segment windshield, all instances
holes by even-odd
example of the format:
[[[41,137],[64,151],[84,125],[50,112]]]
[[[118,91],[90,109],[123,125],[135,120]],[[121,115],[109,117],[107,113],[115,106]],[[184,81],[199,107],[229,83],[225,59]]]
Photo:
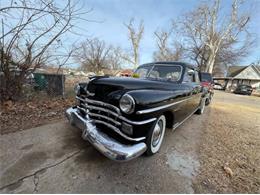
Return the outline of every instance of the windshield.
[[[134,74],[134,77],[143,78],[155,79],[160,80],[176,81],[180,80],[182,67],[179,65],[151,65],[147,66],[142,66],[137,69]]]

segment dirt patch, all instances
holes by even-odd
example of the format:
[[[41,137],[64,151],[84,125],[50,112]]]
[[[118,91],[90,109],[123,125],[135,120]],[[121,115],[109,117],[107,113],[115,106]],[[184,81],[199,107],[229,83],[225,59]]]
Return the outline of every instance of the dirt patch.
[[[181,153],[177,151],[173,151],[171,154],[167,155],[167,157],[168,163],[171,168],[176,171],[181,175],[192,179],[196,174],[197,170],[199,166],[199,162],[191,155],[185,154],[186,153]]]
[[[194,183],[195,193],[259,193],[260,185],[260,119],[260,110],[258,105],[260,105],[260,99],[253,99],[259,103],[254,104],[250,97],[236,96],[233,94],[227,94],[221,93],[217,102],[213,102],[211,106],[207,128],[204,131],[204,135],[200,148],[200,171]],[[229,98],[228,102],[225,98]]]
[[[31,128],[58,121],[64,119],[64,113],[66,109],[74,103],[74,97],[65,99],[61,98],[44,98],[46,99],[39,98],[35,98],[29,101],[25,101],[13,102],[9,101],[0,106],[0,121],[1,127],[0,133],[3,134],[14,132]]]

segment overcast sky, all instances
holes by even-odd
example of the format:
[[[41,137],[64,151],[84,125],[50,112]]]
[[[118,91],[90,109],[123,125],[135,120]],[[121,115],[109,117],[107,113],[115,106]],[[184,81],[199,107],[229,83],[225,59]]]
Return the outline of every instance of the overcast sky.
[[[89,13],[84,15],[83,17],[90,20],[99,21],[97,22],[78,21],[76,25],[80,27],[75,29],[82,36],[68,35],[65,42],[69,45],[76,40],[79,41],[86,39],[86,38],[97,37],[109,44],[121,47],[126,50],[130,50],[130,43],[127,36],[127,28],[122,24],[128,22],[133,16],[138,24],[139,20],[143,20],[145,29],[144,32],[144,36],[141,42],[141,50],[140,48],[141,56],[140,63],[144,63],[152,61],[153,52],[156,50],[155,38],[153,32],[159,28],[169,29],[172,19],[176,19],[184,13],[196,8],[200,3],[206,1],[198,0],[78,0],[80,5],[83,6],[82,11],[86,11],[90,9],[94,9]],[[251,10],[252,15],[251,20],[250,29],[257,37],[257,42],[255,45],[254,52],[246,59],[240,65],[246,65],[260,58],[260,0],[244,0],[245,2],[241,11]],[[226,13],[221,16],[224,17],[229,13],[232,1],[230,0],[223,0],[221,5]],[[61,4],[64,0],[57,0]],[[2,0],[8,2],[10,0]]]

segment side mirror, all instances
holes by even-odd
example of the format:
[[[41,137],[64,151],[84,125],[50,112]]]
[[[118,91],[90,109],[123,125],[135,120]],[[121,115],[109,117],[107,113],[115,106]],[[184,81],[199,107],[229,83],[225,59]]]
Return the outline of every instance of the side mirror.
[[[187,72],[189,76],[193,76],[195,74],[194,70],[188,70],[188,72]]]

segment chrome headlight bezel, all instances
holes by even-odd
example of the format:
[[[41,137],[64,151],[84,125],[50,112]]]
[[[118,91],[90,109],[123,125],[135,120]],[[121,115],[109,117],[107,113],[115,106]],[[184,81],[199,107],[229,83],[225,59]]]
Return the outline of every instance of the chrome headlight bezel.
[[[130,95],[128,94],[124,94],[121,98],[119,102],[119,106],[122,112],[126,113],[127,114],[132,114],[134,112],[135,108],[135,102],[134,98]]]
[[[76,84],[74,87],[74,91],[76,95],[79,95],[80,93],[80,88],[81,88],[79,84]]]

